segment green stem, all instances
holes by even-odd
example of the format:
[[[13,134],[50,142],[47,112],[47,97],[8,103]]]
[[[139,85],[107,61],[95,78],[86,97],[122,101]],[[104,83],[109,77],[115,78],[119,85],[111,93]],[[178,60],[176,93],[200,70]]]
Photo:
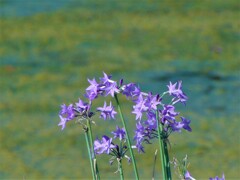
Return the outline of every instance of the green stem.
[[[83,134],[85,134],[85,138],[87,146],[89,158],[90,162],[92,175],[94,180],[96,180],[95,171],[94,170],[92,157],[90,147],[88,133],[88,129],[85,129],[85,133]]]
[[[118,109],[122,123],[124,128],[126,132],[126,138],[130,153],[131,158],[133,163],[134,171],[136,179],[137,180],[139,179],[138,172],[136,164],[134,155],[132,149],[131,143],[129,137],[128,130],[127,130],[124,118],[122,112],[119,101],[116,93],[115,96],[114,95],[117,105]]]
[[[92,134],[91,123],[89,119],[87,121],[88,130],[89,130],[88,132],[90,140],[89,140],[90,142],[91,150],[93,157],[93,158],[95,161],[94,167],[94,171],[96,176],[96,180],[97,179],[99,180],[100,178],[100,174],[98,168],[96,157],[94,150],[93,141]]]
[[[158,131],[158,135],[159,145],[161,160],[162,171],[162,175],[164,180],[167,180],[167,174],[165,166],[166,168],[166,160],[165,162],[166,158],[165,160],[164,149],[162,140],[161,136],[162,128],[162,126],[160,122],[159,124],[158,113],[156,110],[156,116]]]
[[[121,180],[124,180],[123,170],[122,166],[122,162],[121,159],[118,159],[118,167],[120,175]]]
[[[170,166],[169,155],[168,150],[167,143],[164,139],[163,141],[164,151],[166,162],[166,172],[167,170],[168,179],[172,180],[170,179],[172,179],[171,174],[171,170]]]

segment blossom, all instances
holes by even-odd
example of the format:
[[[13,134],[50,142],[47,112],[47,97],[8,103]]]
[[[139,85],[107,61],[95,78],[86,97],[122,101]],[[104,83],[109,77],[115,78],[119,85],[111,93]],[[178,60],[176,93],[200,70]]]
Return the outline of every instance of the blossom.
[[[61,130],[63,130],[64,129],[66,125],[67,119],[63,117],[60,115],[59,114],[60,120],[60,121],[58,125],[58,126],[62,126]]]
[[[75,115],[74,108],[73,104],[71,104],[68,106],[64,104],[61,105],[61,111],[60,109],[59,115],[60,115],[65,118],[66,118],[67,121],[74,119]]]
[[[108,107],[105,101],[104,104],[104,106],[102,107],[98,107],[97,110],[100,111],[101,111],[100,119],[101,118],[105,119],[104,120],[112,118],[113,119],[115,119],[115,114],[117,114],[116,110],[115,112],[113,107],[110,101],[110,105]]]
[[[125,139],[126,133],[124,128],[119,128],[117,125],[116,129],[117,130],[112,132],[112,133],[114,136],[114,138],[119,138],[120,140],[120,141],[124,139]]]
[[[138,152],[144,152],[144,146],[143,148],[142,143],[144,139],[144,131],[145,129],[143,125],[139,122],[136,124],[136,127],[134,139],[136,142],[136,146],[138,150]]]
[[[174,84],[171,83],[173,82],[169,82],[169,85],[167,85],[168,89],[169,96],[170,95],[174,97],[172,101],[173,101],[173,104],[177,103],[179,101],[183,103],[185,103],[186,100],[187,102],[187,96],[183,93],[182,88],[182,81],[179,81]],[[176,89],[177,84],[178,82],[178,86]]]
[[[132,113],[135,114],[136,114],[136,120],[141,119],[142,117],[142,113],[147,111],[148,109],[149,108],[145,105],[146,99],[142,96],[144,95],[140,94],[136,102],[136,105],[133,106],[134,111],[133,109]]]
[[[122,87],[123,91],[122,93],[125,95],[127,96],[125,97],[129,97],[133,100],[136,100],[140,94],[141,93],[140,89],[137,85],[133,83],[128,83],[130,84],[125,85]]]
[[[182,128],[186,130],[191,132],[192,130],[190,126],[189,125],[191,121],[183,117],[181,117],[182,122],[181,120],[181,122],[176,122],[176,121],[171,124],[172,130],[175,131],[181,132],[181,130]]]
[[[164,107],[164,109],[160,111],[161,120],[163,124],[168,123],[175,120],[175,118],[179,113],[180,112],[175,112],[175,107],[172,105],[164,105],[163,109]]]
[[[157,128],[157,124],[156,115],[154,112],[148,112],[147,115],[147,121],[146,119],[145,124],[148,128],[152,130]]]
[[[88,110],[89,106],[88,103],[86,103],[79,98],[79,100],[76,104],[75,102],[76,106],[76,108],[79,112],[83,112]]]
[[[99,85],[96,81],[95,78],[92,80],[88,79],[88,81],[90,84],[90,85],[86,90],[86,97],[90,100],[95,100],[93,99],[97,98],[98,95]]]
[[[184,179],[187,180],[196,180],[190,175],[189,171],[186,171],[185,176],[184,174]]]
[[[105,84],[105,88],[103,89],[105,92],[105,96],[109,95],[110,94],[113,98],[115,93],[119,93],[120,91],[119,90],[116,82],[109,82]]]
[[[152,109],[157,110],[157,106],[159,105],[161,100],[159,96],[160,95],[155,95],[155,96],[151,94],[153,93],[149,93],[146,100],[145,105],[150,109]]]
[[[102,140],[100,140],[98,139],[94,141],[94,150],[96,154],[102,154],[104,153],[109,154],[111,149],[116,147],[112,144],[112,138],[107,137],[109,136],[104,135],[103,137],[102,135]]]
[[[104,76],[103,78],[100,78],[100,91],[101,89],[104,93],[105,91],[105,96],[108,96],[110,94],[113,98],[115,93],[119,93],[120,91],[117,85],[117,82],[116,82],[112,80],[111,81],[111,76],[110,76],[103,72]]]
[[[217,176],[214,178],[209,178],[209,180],[225,180],[225,177],[223,173],[222,177],[223,178],[221,178]]]

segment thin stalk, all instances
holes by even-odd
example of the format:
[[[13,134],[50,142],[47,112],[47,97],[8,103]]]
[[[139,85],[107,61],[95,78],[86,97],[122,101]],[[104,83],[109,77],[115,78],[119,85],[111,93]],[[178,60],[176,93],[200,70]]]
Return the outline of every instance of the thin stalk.
[[[117,95],[117,94],[114,95],[117,105],[118,109],[122,123],[124,128],[126,132],[126,138],[130,153],[131,158],[133,163],[134,171],[136,179],[137,180],[139,179],[138,172],[135,159],[132,149],[131,143],[129,137],[128,131],[126,127],[126,125],[122,112],[119,101]]]
[[[156,149],[154,156],[153,169],[152,176],[152,180],[156,179],[155,178],[155,169],[157,157],[157,151]]]
[[[164,151],[166,162],[166,169],[168,177],[168,179],[172,180],[170,179],[172,179],[171,174],[171,170],[170,166],[169,155],[167,145],[167,143],[164,139],[163,141]]]
[[[158,114],[157,110],[156,112],[156,116],[158,131],[158,135],[159,145],[161,160],[162,171],[162,175],[164,180],[167,180],[167,174],[166,170],[165,166],[166,168],[166,163],[165,159],[164,150],[162,139],[161,137],[162,127],[161,123],[159,123]]]
[[[92,134],[91,123],[89,119],[87,121],[88,130],[89,130],[88,132],[90,140],[88,141],[90,141],[91,151],[93,156],[94,162],[94,171],[96,176],[96,180],[97,179],[99,180],[100,178],[100,174],[98,168],[96,156],[94,150],[93,141]]]
[[[92,175],[94,180],[96,180],[95,172],[94,169],[92,157],[90,147],[88,133],[88,129],[85,129],[85,133],[83,134],[85,134],[85,138],[87,146],[89,158],[90,162]]]
[[[121,159],[118,159],[118,167],[120,175],[121,180],[124,180],[123,170],[122,166],[122,162]]]

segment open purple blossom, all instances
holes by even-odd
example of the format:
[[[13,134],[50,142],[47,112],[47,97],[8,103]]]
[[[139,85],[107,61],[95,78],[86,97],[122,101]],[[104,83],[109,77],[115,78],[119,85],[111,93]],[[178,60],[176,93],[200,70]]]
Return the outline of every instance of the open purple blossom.
[[[144,127],[144,125],[140,123],[140,120],[136,125],[135,135],[134,138],[135,143],[136,141],[136,146],[137,148],[139,153],[144,152],[144,148],[142,144],[144,142],[150,144],[150,140],[158,136],[154,134],[155,129],[149,128],[146,123]]]
[[[102,135],[102,140],[100,140],[98,139],[94,141],[94,150],[96,154],[102,154],[104,153],[109,154],[111,149],[116,147],[115,146],[115,145],[112,144],[112,138],[108,138],[110,137],[104,135],[103,137]]]
[[[76,106],[76,110],[79,112],[83,112],[88,110],[89,108],[89,104],[83,101],[79,98],[79,100],[76,104],[75,102]]]
[[[164,105],[163,110],[160,111],[160,114],[159,114],[161,118],[161,122],[164,124],[169,122],[174,121],[176,116],[179,115],[179,112],[175,112],[175,107],[172,105]]]
[[[104,88],[103,89],[105,92],[105,96],[108,96],[110,94],[113,98],[115,93],[119,93],[120,91],[119,90],[116,82],[109,82],[107,83],[106,83]]]
[[[60,121],[58,125],[58,126],[62,126],[61,130],[63,130],[66,126],[67,119],[63,117],[60,115],[59,114]]]
[[[138,97],[138,99],[136,101],[136,105],[133,106],[133,110],[132,113],[135,114],[136,114],[136,120],[140,119],[140,121],[142,117],[142,113],[147,111],[148,109],[149,108],[145,105],[146,101],[146,97],[145,99],[144,97],[141,93]]]
[[[103,72],[104,76],[103,78],[100,78],[100,89],[105,92],[105,96],[108,96],[110,94],[113,98],[115,93],[119,93],[120,91],[117,85],[117,82],[112,80],[111,81],[111,76],[110,76]]]
[[[74,108],[73,104],[71,104],[68,106],[64,104],[62,104],[61,107],[61,109],[59,113],[62,117],[66,118],[66,120],[69,120],[67,121],[74,119],[75,115]]]
[[[161,100],[159,95],[152,95],[152,93],[149,93],[146,99],[145,105],[149,108],[147,109],[150,109],[157,110],[157,106],[162,103],[160,103]]]
[[[119,139],[121,142],[124,138],[125,140],[126,133],[124,129],[125,128],[119,128],[119,126],[117,126],[116,129],[117,130],[112,132],[112,133],[114,136],[114,138],[119,138]]]
[[[84,102],[83,100],[79,99],[79,100],[75,105],[71,104],[69,106],[65,105],[66,104],[61,105],[61,109],[59,113],[60,121],[58,125],[58,126],[62,126],[62,130],[66,127],[66,123],[69,121],[74,119],[77,118],[77,122],[82,123],[82,121],[88,119],[86,118],[91,118],[94,114],[94,113],[90,111],[91,106],[91,102],[89,103]]]
[[[183,124],[183,129],[184,129],[191,132],[192,130],[190,126],[189,125],[191,122],[191,120],[189,120],[183,117],[181,117],[181,121],[182,119],[181,123]]]
[[[130,83],[126,85],[125,84],[122,88],[123,90],[122,94],[123,93],[124,96],[125,94],[127,98],[129,98],[134,101],[135,100],[137,99],[141,92],[139,87],[135,84],[134,83]]]
[[[143,125],[139,122],[136,124],[135,136],[134,137],[134,141],[136,141],[136,146],[137,148],[139,153],[142,152],[144,152],[144,146],[143,148],[142,144],[144,140],[144,131],[145,129]]]
[[[209,178],[209,180],[225,180],[225,175],[223,173],[222,177],[223,178],[221,178],[217,176],[214,178]]]
[[[96,98],[97,98],[99,89],[99,85],[96,81],[95,78],[92,80],[88,79],[88,81],[90,84],[90,85],[86,90],[86,97],[90,100],[92,101],[93,100]]]
[[[100,118],[103,118],[104,120],[109,119],[115,119],[115,114],[117,114],[117,113],[114,109],[114,108],[111,103],[111,101],[109,106],[108,107],[105,101],[104,103],[104,106],[102,107],[98,107],[97,110],[101,112]]]
[[[177,86],[177,82],[174,84],[173,85],[171,81],[168,86],[166,87],[168,87],[168,91],[169,95],[173,96],[174,98],[172,100],[173,104],[174,104],[180,101],[180,102],[185,103],[187,100],[188,99],[186,95],[183,93],[182,88],[182,81],[178,81],[178,87],[175,86]]]
[[[150,129],[152,130],[157,129],[157,125],[156,114],[153,112],[148,112],[147,115],[147,120],[145,121],[145,125]]]

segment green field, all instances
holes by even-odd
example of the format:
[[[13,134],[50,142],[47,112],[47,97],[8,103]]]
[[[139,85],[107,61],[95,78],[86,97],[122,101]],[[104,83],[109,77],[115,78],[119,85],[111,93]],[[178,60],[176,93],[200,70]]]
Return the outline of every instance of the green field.
[[[123,77],[126,82],[138,82],[143,90],[158,93],[164,92],[169,81],[182,80],[184,89],[189,97],[187,107],[178,107],[185,116],[192,120],[193,133],[184,132],[180,134],[172,134],[170,156],[181,158],[188,154],[190,165],[189,169],[193,177],[197,179],[204,179],[225,173],[226,179],[240,179],[240,140],[239,125],[240,105],[240,40],[239,25],[240,5],[236,0],[200,1],[141,1],[73,1],[42,1],[26,0],[22,1],[12,0],[0,0],[0,157],[0,179],[90,179],[91,176],[83,132],[74,122],[67,124],[67,128],[62,132],[57,125],[59,121],[58,114],[62,103],[76,102],[88,85],[87,79],[102,76],[102,71],[113,75],[113,79],[118,80]],[[146,145],[146,154],[136,154],[141,179],[151,179],[153,155],[158,145],[156,141],[154,145]],[[109,156],[99,156],[102,179],[109,179],[120,178],[115,172],[117,168],[115,164],[111,167],[108,162]],[[100,136],[104,133],[110,133],[116,125],[114,121],[104,121],[95,116],[94,137]],[[128,120],[129,129],[134,130],[134,116],[127,116],[131,111],[131,106],[124,97],[120,97]],[[124,163],[125,179],[130,179],[134,177],[132,166]],[[161,177],[160,159],[157,160],[157,177]],[[96,101],[96,106],[102,104],[104,100]]]

